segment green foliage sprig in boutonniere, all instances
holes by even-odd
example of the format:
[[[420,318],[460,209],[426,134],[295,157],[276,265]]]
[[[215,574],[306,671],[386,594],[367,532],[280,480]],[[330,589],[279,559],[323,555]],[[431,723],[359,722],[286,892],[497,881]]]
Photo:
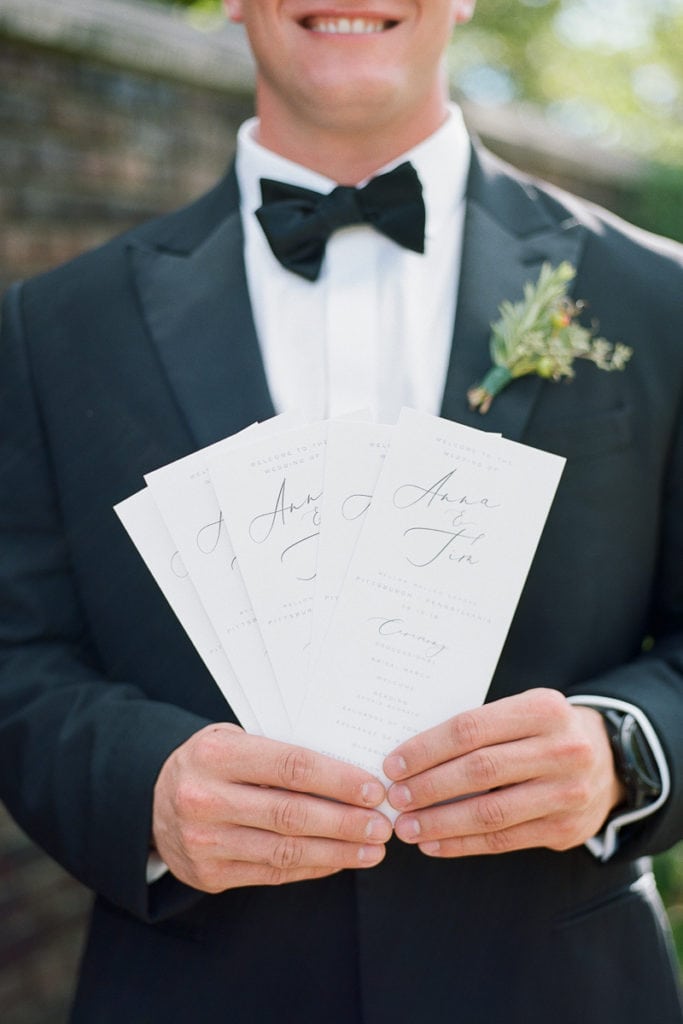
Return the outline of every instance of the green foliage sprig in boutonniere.
[[[622,344],[613,345],[574,321],[583,308],[582,301],[573,302],[567,295],[567,285],[575,277],[575,269],[570,263],[564,262],[555,268],[545,262],[535,284],[527,283],[524,288],[524,299],[518,303],[503,302],[499,308],[501,318],[493,324],[490,347],[493,365],[481,382],[467,391],[470,407],[484,413],[488,411],[495,396],[515,378],[532,374],[557,381],[564,377],[574,377],[573,363],[576,358],[589,359],[601,370],[623,370],[632,354],[632,349]]]

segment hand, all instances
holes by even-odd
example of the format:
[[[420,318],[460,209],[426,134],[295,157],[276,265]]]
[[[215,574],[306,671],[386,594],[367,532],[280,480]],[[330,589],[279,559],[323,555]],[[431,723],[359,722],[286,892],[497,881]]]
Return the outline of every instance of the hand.
[[[382,861],[392,828],[387,818],[374,809],[385,797],[384,786],[365,771],[305,749],[247,734],[237,726],[225,723],[204,727],[167,757],[154,788],[153,839],[157,852],[178,879],[200,890],[212,893],[239,886],[275,884],[322,877],[347,868],[371,867]]]
[[[388,800],[401,813],[394,824],[397,836],[405,842],[418,844],[423,853],[433,856],[449,857],[497,853],[532,847],[545,847],[560,851],[582,844],[599,831],[609,814],[626,796],[615,773],[612,752],[601,715],[593,709],[572,705],[556,690],[534,689],[459,715],[401,745],[384,762],[384,772],[395,783],[388,789]]]

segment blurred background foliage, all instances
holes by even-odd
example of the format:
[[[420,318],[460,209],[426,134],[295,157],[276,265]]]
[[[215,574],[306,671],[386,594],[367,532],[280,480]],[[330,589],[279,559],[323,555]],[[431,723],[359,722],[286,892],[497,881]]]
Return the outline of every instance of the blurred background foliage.
[[[644,227],[683,241],[683,0],[478,0],[475,18],[467,28],[455,32],[451,50],[451,80],[457,92],[465,99],[488,107],[527,106],[547,120],[549,129],[571,138],[620,150],[643,159],[646,166],[641,185],[621,212]],[[674,929],[680,961],[683,965],[683,844],[656,859],[656,872]],[[171,6],[184,7],[195,26],[209,31],[223,23],[222,0],[166,0]]]
[[[454,36],[455,81],[465,96],[479,103],[500,105],[511,102],[533,103],[541,108],[552,125],[571,136],[622,148],[658,162],[683,168],[683,0],[501,0],[479,0],[474,20],[465,32]]]
[[[683,240],[683,0],[479,0],[475,17],[466,32],[455,33],[452,51],[454,84],[464,97],[485,106],[526,105],[541,113],[551,130],[581,143],[588,142],[627,152],[647,162],[641,188],[620,212],[648,229]]]

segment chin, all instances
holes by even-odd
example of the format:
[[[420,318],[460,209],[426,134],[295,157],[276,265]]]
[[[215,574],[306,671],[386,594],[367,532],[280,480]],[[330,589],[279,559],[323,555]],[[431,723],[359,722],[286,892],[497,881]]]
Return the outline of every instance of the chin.
[[[332,77],[328,75],[318,76],[311,90],[307,91],[306,105],[311,112],[317,112],[316,120],[329,124],[355,122],[367,128],[376,123],[383,123],[392,118],[400,117],[402,109],[409,107],[395,80],[389,76],[379,78],[377,75],[355,76],[351,82],[347,74]]]

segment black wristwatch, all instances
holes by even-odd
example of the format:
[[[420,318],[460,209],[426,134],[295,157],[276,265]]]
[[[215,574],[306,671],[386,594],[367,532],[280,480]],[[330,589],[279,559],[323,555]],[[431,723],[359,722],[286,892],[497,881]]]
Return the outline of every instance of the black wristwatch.
[[[627,793],[625,805],[628,810],[636,810],[654,802],[662,793],[662,783],[660,774],[650,746],[640,726],[632,714],[612,708],[598,708],[604,720],[612,749],[617,774]]]

